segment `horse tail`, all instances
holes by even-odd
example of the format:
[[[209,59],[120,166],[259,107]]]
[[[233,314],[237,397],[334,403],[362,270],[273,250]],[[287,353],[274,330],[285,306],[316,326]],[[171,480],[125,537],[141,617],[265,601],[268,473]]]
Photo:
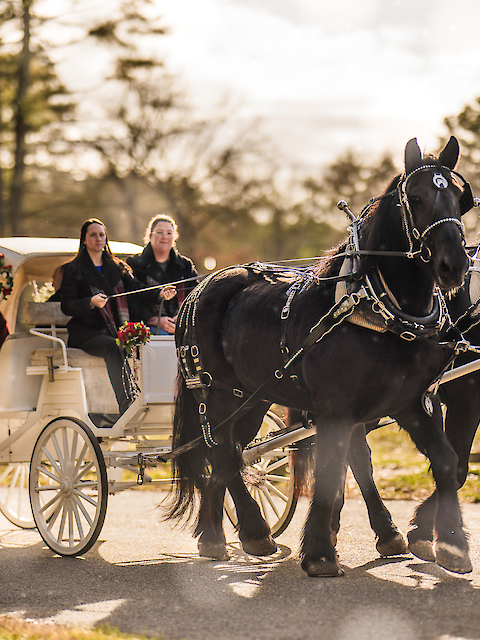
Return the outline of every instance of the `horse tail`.
[[[315,437],[313,434],[312,437],[301,440],[292,445],[292,462],[294,470],[294,492],[297,497],[304,495],[310,495],[312,491],[312,482],[314,467],[314,451]],[[299,410],[288,408],[284,420],[287,426],[291,426],[298,423],[306,426],[306,420],[302,412]]]
[[[208,464],[204,439],[191,449],[173,458],[173,474],[174,480],[170,503],[167,506],[166,518],[180,519],[184,517],[188,519],[192,515],[195,504],[195,491],[204,489],[206,475]],[[198,404],[191,390],[187,388],[185,381],[180,370],[177,376],[177,389],[173,422],[172,450],[192,441],[199,435],[199,423]]]

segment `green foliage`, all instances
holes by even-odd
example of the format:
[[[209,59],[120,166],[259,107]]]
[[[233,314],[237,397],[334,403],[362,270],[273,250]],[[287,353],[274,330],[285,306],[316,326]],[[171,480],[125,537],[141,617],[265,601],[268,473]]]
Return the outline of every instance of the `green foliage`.
[[[478,166],[480,159],[480,96],[474,100],[472,104],[467,104],[459,114],[446,117],[444,121],[449,135],[455,135],[458,139],[460,143],[461,153],[461,158],[458,167],[459,172],[471,183],[474,194],[478,195],[480,192],[480,177],[478,171]],[[472,243],[477,240],[476,235],[480,230],[480,226],[478,218],[478,210],[474,209],[463,217],[468,235],[468,237]]]

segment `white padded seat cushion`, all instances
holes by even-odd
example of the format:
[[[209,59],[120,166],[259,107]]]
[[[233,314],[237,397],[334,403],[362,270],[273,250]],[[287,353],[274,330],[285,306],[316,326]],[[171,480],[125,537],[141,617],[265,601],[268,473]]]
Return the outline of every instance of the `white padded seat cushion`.
[[[102,358],[90,355],[80,349],[72,348],[67,348],[67,355],[69,366],[83,369],[83,376],[89,413],[118,413],[118,406],[107,371],[105,362]],[[53,364],[58,366],[63,364],[62,349],[37,349],[32,352],[31,357],[31,364],[34,366],[44,366],[48,365],[47,356],[53,356]]]

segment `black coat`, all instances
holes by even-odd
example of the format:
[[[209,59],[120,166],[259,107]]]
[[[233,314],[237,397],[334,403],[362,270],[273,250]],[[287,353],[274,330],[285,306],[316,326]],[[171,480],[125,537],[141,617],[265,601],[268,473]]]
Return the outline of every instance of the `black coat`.
[[[61,289],[59,290],[62,312],[72,317],[68,323],[69,339],[68,344],[72,347],[79,346],[88,339],[99,334],[112,334],[101,311],[97,308],[90,308],[91,297],[100,291],[111,296],[115,293],[115,287],[121,279],[126,292],[141,289],[146,286],[134,277],[126,267],[104,260],[102,273],[95,267],[88,254],[84,253],[78,258],[64,266]],[[158,292],[153,291],[126,297],[131,321],[148,320],[141,315],[145,305],[154,304],[158,301]],[[117,328],[120,324],[117,305],[115,299],[109,302]]]
[[[141,254],[127,258],[127,262],[132,268],[135,277],[147,286],[151,286],[184,280],[195,277],[198,273],[192,260],[185,256],[179,254],[173,247],[170,251],[169,262],[165,271],[156,260],[150,242],[146,246]],[[197,285],[195,280],[184,284],[182,283],[176,284],[177,295],[169,301],[164,301],[162,316],[176,317],[180,306],[187,294]],[[159,305],[154,305],[144,310],[142,314],[152,317],[158,315]]]

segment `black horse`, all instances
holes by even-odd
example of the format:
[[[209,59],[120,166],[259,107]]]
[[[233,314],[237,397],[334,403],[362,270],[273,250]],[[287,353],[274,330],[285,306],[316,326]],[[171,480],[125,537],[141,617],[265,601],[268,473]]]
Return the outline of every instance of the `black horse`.
[[[446,356],[438,341],[438,331],[443,322],[442,307],[435,285],[448,289],[461,285],[468,265],[460,216],[465,209],[466,189],[459,188],[454,170],[459,154],[458,141],[452,137],[438,157],[423,157],[415,139],[410,141],[405,148],[405,175],[395,177],[383,195],[352,224],[349,239],[314,269],[294,272],[257,264],[228,268],[204,280],[184,302],[177,321],[176,340],[182,372],[176,399],[173,446],[177,449],[175,468],[178,481],[169,517],[179,517],[192,511],[196,488],[201,495],[195,535],[199,536],[198,548],[201,556],[228,558],[222,524],[225,489],[231,493],[237,511],[239,535],[244,551],[256,555],[269,555],[277,549],[257,504],[247,491],[241,475],[243,447],[253,439],[271,402],[304,410],[313,410],[317,417],[315,489],[303,536],[301,553],[303,569],[311,576],[336,576],[342,574],[331,539],[331,519],[335,501],[343,487],[344,465],[354,426],[389,415],[404,421],[412,438],[429,456],[437,485],[438,501],[435,524],[443,551],[436,561],[456,571],[469,571],[470,564],[457,496],[455,456],[443,433],[440,409],[434,405],[427,426],[420,431],[416,425],[426,415],[421,395],[445,365]],[[378,332],[344,320],[355,313],[378,325]],[[350,290],[336,298],[336,281],[347,281]]]
[[[392,519],[390,513],[383,503],[374,482],[370,451],[364,435],[379,426],[377,422],[357,427],[351,440],[347,459],[367,505],[371,526],[377,536],[377,549],[381,555],[388,556],[411,552],[425,561],[436,561],[438,539],[435,528],[435,514],[437,507],[438,493],[437,489],[416,508],[408,536],[408,546]],[[470,452],[480,420],[480,369],[441,384],[438,390],[440,401],[446,406],[445,433],[457,457],[457,487],[461,488],[467,479]],[[470,343],[476,347],[480,347],[480,275],[477,259],[465,281],[465,285],[446,301],[452,319]],[[457,368],[479,359],[480,355],[475,351],[460,354],[454,363]],[[344,498],[340,495],[332,519],[332,530],[337,533],[340,526],[340,514]],[[290,412],[290,422],[297,422],[300,416]],[[399,425],[408,430],[408,425],[400,418]]]

